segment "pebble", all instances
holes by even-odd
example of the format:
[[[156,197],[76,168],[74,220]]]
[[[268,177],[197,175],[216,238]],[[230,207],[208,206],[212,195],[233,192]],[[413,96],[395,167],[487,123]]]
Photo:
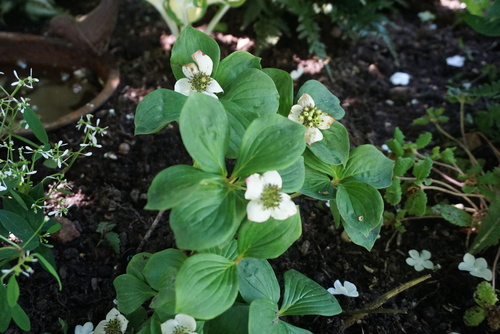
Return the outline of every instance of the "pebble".
[[[118,149],[118,153],[121,154],[125,155],[129,153],[130,151],[130,145],[128,143],[124,142],[120,144]]]

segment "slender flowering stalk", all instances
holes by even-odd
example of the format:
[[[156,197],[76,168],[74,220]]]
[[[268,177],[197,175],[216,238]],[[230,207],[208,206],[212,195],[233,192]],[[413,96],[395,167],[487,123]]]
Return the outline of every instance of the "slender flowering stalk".
[[[271,217],[277,220],[284,220],[297,213],[296,206],[289,195],[281,192],[282,185],[282,181],[281,177],[277,171],[268,171],[261,175],[257,174],[253,174],[246,179],[247,187],[245,194],[245,198],[251,201],[247,204],[247,214],[248,220],[255,222],[262,222],[266,221]]]
[[[197,92],[205,94],[218,99],[217,95],[214,93],[220,93],[224,91],[217,81],[210,76],[213,70],[213,62],[209,56],[198,50],[191,56],[196,63],[190,63],[182,66],[182,71],[186,77],[179,80],[175,83],[174,90],[184,95],[188,96],[193,92]]]
[[[306,131],[305,136],[307,145],[311,145],[315,142],[323,140],[323,135],[320,130],[327,130],[335,120],[332,116],[324,112],[316,106],[311,96],[305,93],[299,98],[298,104],[292,106],[291,110],[288,116],[289,119],[306,126]]]

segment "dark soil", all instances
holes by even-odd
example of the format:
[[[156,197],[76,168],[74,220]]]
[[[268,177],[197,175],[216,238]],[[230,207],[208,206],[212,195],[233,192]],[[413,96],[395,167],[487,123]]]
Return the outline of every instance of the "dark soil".
[[[32,321],[33,333],[61,333],[58,318],[64,319],[72,332],[75,325],[91,321],[96,325],[113,306],[115,295],[112,283],[115,277],[124,272],[129,257],[134,254],[157,214],[144,209],[148,187],[156,173],[172,165],[191,162],[182,145],[177,126],[172,125],[153,135],[134,136],[134,115],[137,104],[148,92],[161,87],[172,89],[175,82],[169,66],[169,50],[164,45],[169,36],[167,27],[153,7],[143,1],[123,0],[109,49],[121,70],[121,83],[115,94],[96,114],[108,131],[101,141],[103,148],[93,151],[93,155],[79,160],[66,176],[74,194],[68,196],[67,202],[76,201],[67,216],[81,235],[67,243],[55,242],[54,252],[64,289],[59,291],[55,279],[39,268],[34,276],[21,280],[22,304]],[[290,72],[302,63],[307,71],[299,80],[298,86],[310,78],[322,81],[342,102],[347,115],[341,121],[350,132],[353,146],[367,143],[379,146],[392,136],[395,127],[399,126],[412,141],[426,129],[411,125],[412,120],[422,115],[427,107],[446,105],[449,117],[456,118],[457,106],[448,105],[444,97],[448,82],[477,77],[481,66],[488,64],[500,65],[500,47],[495,39],[478,35],[464,24],[451,25],[455,14],[427,0],[424,5],[396,12],[390,17],[394,25],[388,27],[399,59],[399,67],[381,38],[369,37],[355,42],[325,35],[333,78],[331,82],[321,63],[308,55],[305,41],[286,36],[275,47],[261,54],[263,66],[280,68]],[[287,269],[296,269],[328,289],[336,279],[354,282],[360,294],[359,298],[337,297],[345,312],[359,309],[382,294],[422,275],[431,274],[432,278],[390,299],[382,308],[405,311],[401,313],[370,314],[343,332],[342,323],[348,315],[333,317],[291,317],[287,321],[316,333],[490,333],[489,327],[467,328],[462,319],[465,310],[473,305],[472,294],[480,280],[456,269],[466,249],[466,233],[441,220],[411,220],[405,224],[407,232],[399,235],[391,226],[385,227],[371,252],[341,239],[342,231],[334,229],[331,215],[324,203],[299,197],[303,224],[303,235],[282,257],[271,261],[280,280]],[[226,17],[232,35],[215,33],[224,57],[235,50],[239,38],[253,38],[253,31],[239,29],[242,12],[239,8]],[[165,214],[159,227],[143,247],[143,251],[154,252],[176,245]],[[410,249],[431,251],[433,263],[442,265],[440,270],[417,272],[404,262]],[[100,222],[114,223],[121,240],[120,254],[115,253],[95,230]],[[53,141],[64,140],[76,149],[82,135],[71,125],[49,133]],[[58,1],[75,15],[86,13],[94,7],[97,1]],[[418,20],[416,13],[426,8],[437,14],[437,28],[433,30]],[[395,88],[388,79],[396,71],[408,72],[412,76],[410,86]],[[462,69],[447,66],[444,59],[457,54],[470,56]],[[5,30],[38,31],[11,22]],[[494,259],[494,249],[482,254],[491,266]],[[9,333],[19,332],[12,328]]]

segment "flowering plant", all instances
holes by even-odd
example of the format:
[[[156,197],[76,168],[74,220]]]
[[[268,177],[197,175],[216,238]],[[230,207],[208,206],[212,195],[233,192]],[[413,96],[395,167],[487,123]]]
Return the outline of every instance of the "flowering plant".
[[[302,194],[324,201],[329,200],[337,226],[343,225],[354,242],[368,249],[372,248],[381,226],[383,205],[378,189],[391,185],[392,162],[370,144],[351,150],[346,129],[338,121],[345,115],[338,99],[317,81],[308,81],[297,91],[298,101],[294,104],[293,83],[289,74],[281,70],[261,67],[260,59],[246,52],[236,51],[221,61],[219,47],[214,40],[194,28],[185,27],[173,47],[171,57],[172,72],[178,81],[174,90],[159,89],[147,95],[137,108],[135,120],[136,134],[153,134],[173,121],[177,122],[183,143],[193,161],[193,165],[174,165],[160,172],[149,187],[146,209],[163,211],[170,210],[169,221],[179,249],[192,251],[189,256],[185,252],[172,248],[153,254],[141,253],[134,256],[127,267],[127,273],[116,278],[114,282],[117,293],[118,309],[125,314],[146,314],[145,307],[153,310],[152,315],[131,327],[149,333],[163,333],[162,324],[180,313],[195,318],[197,332],[221,331],[225,333],[269,333],[277,331],[304,331],[281,320],[280,316],[314,314],[330,316],[342,312],[338,302],[327,290],[297,271],[291,270],[285,273],[282,303],[278,305],[281,293],[277,278],[267,260],[282,255],[301,235],[300,211],[292,199]],[[208,90],[211,83],[217,90]]]
[[[55,260],[50,250],[51,246],[48,242],[51,233],[58,231],[60,226],[53,218],[67,212],[69,206],[63,200],[54,198],[56,192],[67,192],[59,187],[65,183],[65,173],[73,164],[79,156],[92,154],[83,152],[88,147],[98,147],[96,135],[105,133],[105,129],[91,124],[91,115],[79,121],[79,127],[83,126],[85,134],[83,142],[77,151],[71,152],[62,141],[51,143],[41,121],[30,107],[29,100],[22,97],[17,97],[20,88],[31,89],[38,80],[30,75],[23,79],[15,72],[17,80],[11,84],[15,88],[10,92],[0,85],[0,90],[5,97],[0,98],[0,148],[2,152],[0,160],[0,197],[1,201],[0,218],[0,299],[2,303],[0,321],[0,332],[6,331],[12,318],[20,328],[26,331],[30,329],[30,320],[18,302],[20,291],[18,280],[20,275],[28,276],[34,272],[32,265],[36,261],[56,278],[61,289],[61,282],[57,273]],[[36,183],[32,178],[41,163],[47,167],[55,170],[53,174],[44,177]],[[18,134],[21,128],[30,129],[39,144]],[[44,185],[50,181],[53,187],[44,194]],[[49,200],[57,204],[50,206],[45,204]],[[15,145],[15,139],[22,144]]]

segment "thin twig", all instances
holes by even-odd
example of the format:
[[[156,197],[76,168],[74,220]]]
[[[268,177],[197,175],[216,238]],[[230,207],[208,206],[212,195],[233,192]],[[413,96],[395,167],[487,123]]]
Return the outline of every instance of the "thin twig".
[[[141,252],[145,244],[149,239],[156,228],[162,216],[165,211],[159,211],[153,222],[149,228],[143,239],[137,248],[136,252],[138,253]]]
[[[493,263],[492,270],[492,284],[493,290],[495,290],[495,286],[496,270],[498,263],[498,262],[500,255],[500,245],[498,249]]]

